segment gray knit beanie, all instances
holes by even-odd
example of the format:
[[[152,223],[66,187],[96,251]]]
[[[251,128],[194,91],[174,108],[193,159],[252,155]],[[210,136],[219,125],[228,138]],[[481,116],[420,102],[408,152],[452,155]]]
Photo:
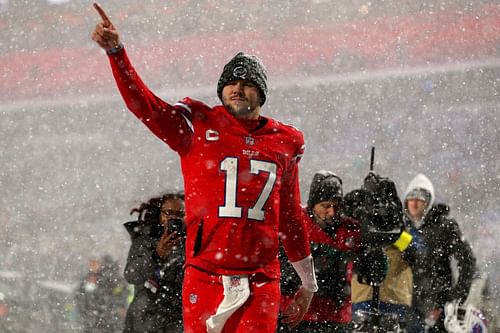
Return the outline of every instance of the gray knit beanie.
[[[222,101],[222,90],[227,83],[238,80],[247,80],[255,84],[259,91],[261,99],[261,106],[265,103],[268,89],[267,86],[267,71],[262,62],[259,58],[253,55],[250,55],[240,52],[225,65],[217,86],[217,93],[220,100]]]
[[[307,205],[308,207],[313,208],[317,203],[325,201],[334,201],[343,202],[343,196],[342,181],[337,175],[330,171],[321,170],[315,174],[311,183]]]

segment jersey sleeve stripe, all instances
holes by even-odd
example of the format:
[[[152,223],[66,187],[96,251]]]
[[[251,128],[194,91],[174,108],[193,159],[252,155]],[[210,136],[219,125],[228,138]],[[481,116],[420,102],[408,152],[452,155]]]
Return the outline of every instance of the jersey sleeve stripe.
[[[192,111],[190,107],[183,103],[179,102],[173,105],[175,106],[177,111],[178,110],[183,117],[186,122],[187,126],[188,126],[192,133],[194,133],[194,129],[192,123]]]
[[[187,125],[192,133],[194,133],[194,129],[191,120],[190,122],[190,118],[189,120],[184,113],[181,113],[182,116],[186,122]]]
[[[189,105],[186,104],[181,102],[176,102],[178,103],[174,104],[174,108],[176,106],[182,107],[181,108],[186,111],[191,115],[192,115],[192,111]]]

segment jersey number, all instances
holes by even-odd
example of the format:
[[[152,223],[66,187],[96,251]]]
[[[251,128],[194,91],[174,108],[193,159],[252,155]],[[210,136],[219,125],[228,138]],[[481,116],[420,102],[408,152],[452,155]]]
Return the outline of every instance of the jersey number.
[[[220,170],[224,171],[226,175],[225,182],[225,205],[219,207],[219,216],[223,217],[242,218],[242,208],[237,206],[236,205],[237,182],[238,170],[238,159],[234,157],[226,157],[220,164]],[[265,213],[263,207],[269,197],[274,185],[276,178],[276,164],[258,160],[250,160],[250,172],[253,174],[258,174],[262,171],[267,173],[268,177],[264,186],[254,206],[248,209],[248,219],[263,221]]]

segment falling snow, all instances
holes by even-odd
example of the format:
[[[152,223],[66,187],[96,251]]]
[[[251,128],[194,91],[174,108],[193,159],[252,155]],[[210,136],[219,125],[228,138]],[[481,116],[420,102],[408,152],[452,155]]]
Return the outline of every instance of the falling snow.
[[[500,248],[497,240],[500,222],[500,130],[500,8],[496,0],[384,1],[271,1],[253,0],[232,2],[211,0],[166,2],[162,1],[102,0],[103,5],[118,28],[131,59],[144,81],[162,98],[173,103],[188,95],[212,105],[217,104],[216,84],[223,65],[240,50],[260,56],[268,68],[270,92],[263,113],[302,129],[307,147],[301,165],[302,198],[315,171],[328,168],[342,177],[346,191],[360,186],[368,171],[371,146],[376,146],[375,171],[395,180],[400,194],[416,173],[425,173],[435,185],[437,201],[448,203],[466,238],[471,242],[481,270],[489,274],[493,293],[499,296],[500,274]],[[178,157],[128,112],[118,93],[105,54],[89,39],[98,17],[87,0],[0,0],[0,126],[2,134],[0,172],[0,297],[14,297],[31,316],[0,324],[14,331],[65,332],[78,330],[73,295],[86,274],[88,260],[110,254],[123,269],[130,241],[123,225],[133,207],[162,191],[182,188]],[[493,312],[500,313],[499,302]]]

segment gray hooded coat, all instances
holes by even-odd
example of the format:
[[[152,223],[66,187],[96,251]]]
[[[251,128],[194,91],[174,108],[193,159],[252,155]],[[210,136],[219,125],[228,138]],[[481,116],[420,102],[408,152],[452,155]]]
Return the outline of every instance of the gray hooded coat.
[[[475,258],[469,243],[464,240],[458,224],[454,219],[449,216],[449,206],[442,204],[434,204],[434,188],[431,182],[426,176],[419,174],[410,183],[406,191],[404,204],[407,215],[407,222],[419,233],[427,251],[426,262],[413,269],[414,277],[414,294],[413,298],[414,306],[424,314],[435,308],[443,309],[445,302],[456,299],[465,300],[475,272]],[[415,196],[419,189],[424,190],[428,204],[421,221],[416,221],[409,216],[407,210],[407,202],[409,198]],[[458,278],[455,284],[453,270],[458,270]]]

